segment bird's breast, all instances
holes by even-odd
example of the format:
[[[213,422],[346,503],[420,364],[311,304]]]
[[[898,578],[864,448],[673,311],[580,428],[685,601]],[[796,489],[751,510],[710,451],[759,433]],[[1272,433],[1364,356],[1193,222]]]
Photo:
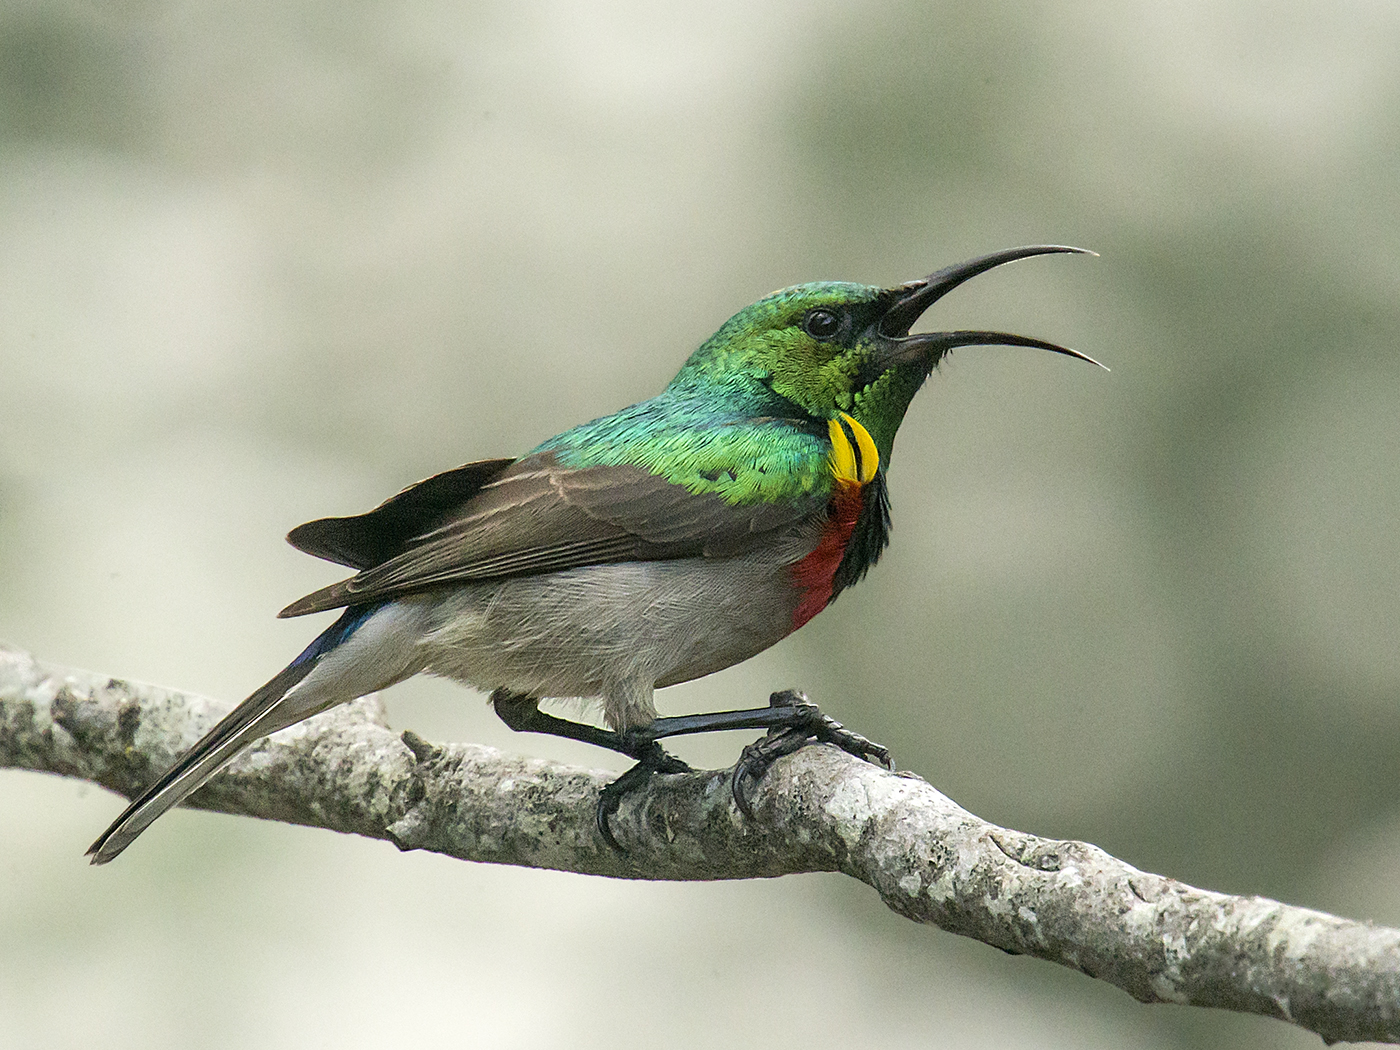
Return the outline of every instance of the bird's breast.
[[[828,506],[828,515],[816,547],[790,568],[792,581],[800,592],[800,599],[792,617],[791,630],[796,631],[824,608],[836,595],[836,575],[849,548],[865,504],[863,485],[838,478],[833,495]]]

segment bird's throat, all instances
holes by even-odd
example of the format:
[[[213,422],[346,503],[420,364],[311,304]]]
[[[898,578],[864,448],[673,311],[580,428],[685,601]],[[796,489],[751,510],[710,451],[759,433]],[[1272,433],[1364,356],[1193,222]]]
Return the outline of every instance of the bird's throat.
[[[793,616],[792,630],[797,630],[816,615],[835,597],[837,572],[845,558],[860,519],[864,501],[861,484],[838,479],[835,491],[828,506],[828,518],[816,547],[804,558],[791,567],[792,579],[802,596]]]

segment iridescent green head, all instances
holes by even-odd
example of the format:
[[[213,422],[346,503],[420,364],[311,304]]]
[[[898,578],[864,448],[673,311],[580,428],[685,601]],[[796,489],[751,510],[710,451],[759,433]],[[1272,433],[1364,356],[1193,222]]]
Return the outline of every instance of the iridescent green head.
[[[690,358],[671,385],[672,390],[703,389],[747,404],[771,406],[771,413],[831,421],[848,412],[871,433],[883,462],[888,461],[894,435],[913,397],[940,359],[955,347],[971,345],[1013,345],[1040,348],[1092,361],[1082,353],[1036,339],[987,330],[910,334],[910,328],[932,304],[965,281],[1001,264],[1035,255],[1085,251],[1065,246],[1030,246],[993,253],[892,288],[833,282],[804,284],[773,293],[736,314]]]

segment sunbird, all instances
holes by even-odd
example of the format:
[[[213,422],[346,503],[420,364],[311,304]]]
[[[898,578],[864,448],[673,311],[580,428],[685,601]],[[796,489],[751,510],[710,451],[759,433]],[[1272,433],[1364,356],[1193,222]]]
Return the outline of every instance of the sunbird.
[[[941,359],[957,346],[1000,345],[1040,348],[1099,364],[1083,353],[1042,340],[996,331],[909,332],[928,307],[972,277],[1014,260],[1051,253],[1091,253],[1069,246],[1041,245],[1001,250],[891,288],[841,282],[806,283],[775,292],[735,314],[695,351],[660,395],[558,434],[522,457],[472,462],[411,486],[365,514],[315,520],[292,530],[287,540],[301,551],[352,568],[355,575],[291,603],[280,617],[342,609],[341,616],[284,669],[242,702],[126,808],[88,850],[93,864],[110,862],[167,809],[177,805],[257,739],[421,672],[446,677],[489,692],[494,711],[514,730],[549,733],[595,744],[631,756],[638,763],[602,792],[596,817],[600,836],[616,849],[608,821],[623,795],[653,774],[690,770],[657,742],[672,735],[755,727],[768,734],[744,750],[731,778],[735,802],[751,816],[746,790],[776,758],[815,741],[830,742],[861,758],[890,764],[888,750],[841,726],[796,692],[774,693],[767,708],[658,718],[653,691],[739,664],[800,628],[868,572],[889,542],[891,523],[886,474],[895,434],[912,399]],[[600,701],[605,728],[541,712],[546,697]]]

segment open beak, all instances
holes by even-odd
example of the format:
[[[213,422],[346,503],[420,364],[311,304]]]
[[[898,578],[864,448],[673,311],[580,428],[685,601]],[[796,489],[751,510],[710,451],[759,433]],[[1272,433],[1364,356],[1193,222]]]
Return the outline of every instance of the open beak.
[[[925,278],[907,283],[890,290],[891,304],[874,327],[879,349],[867,365],[874,379],[890,368],[924,359],[931,367],[953,348],[972,345],[999,345],[1032,347],[1067,355],[1107,369],[1104,365],[1081,352],[1042,340],[996,331],[962,331],[909,334],[910,328],[929,307],[967,280],[1003,264],[1032,256],[1059,253],[1097,254],[1081,248],[1053,245],[1040,245],[1015,248],[992,253],[938,271]]]

